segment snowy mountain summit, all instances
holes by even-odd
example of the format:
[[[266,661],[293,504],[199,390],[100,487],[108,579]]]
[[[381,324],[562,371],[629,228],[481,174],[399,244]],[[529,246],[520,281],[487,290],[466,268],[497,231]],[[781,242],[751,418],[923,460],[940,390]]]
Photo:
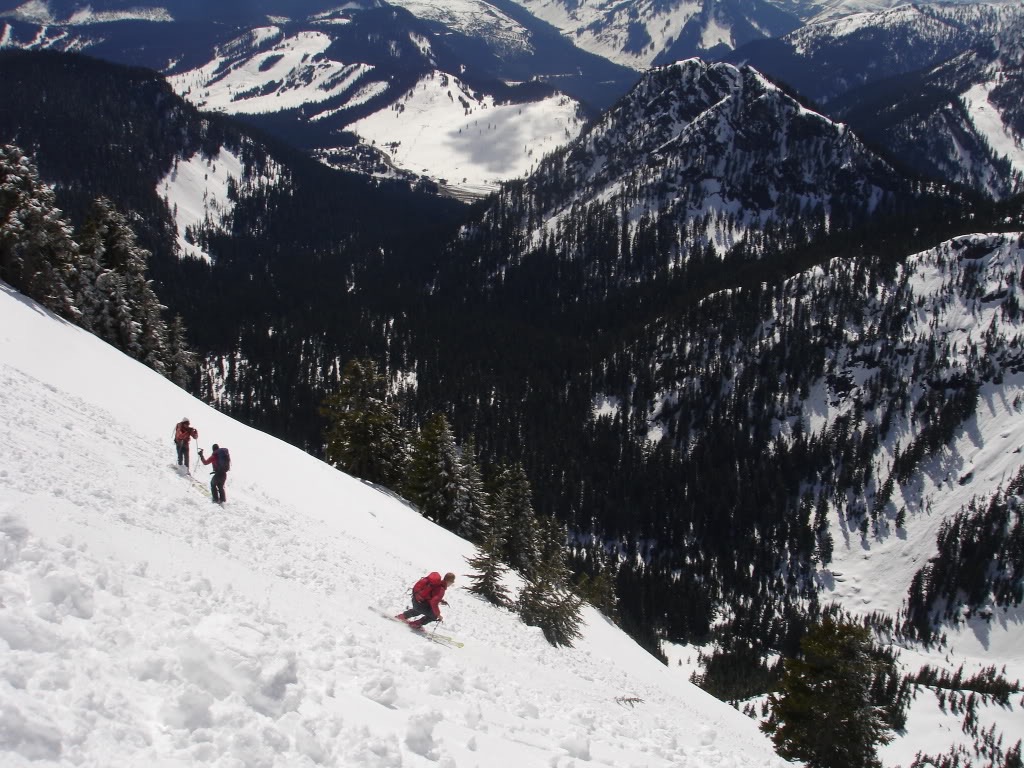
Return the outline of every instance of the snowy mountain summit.
[[[0,412],[11,438],[0,457],[0,765],[77,765],[414,766],[517,768],[521,766],[782,766],[753,721],[699,690],[649,656],[599,614],[587,609],[583,636],[574,649],[554,649],[535,628],[465,592],[469,544],[430,523],[402,502],[212,410],[147,369],[0,284]],[[405,608],[410,583],[429,570],[458,572],[441,631],[465,641],[464,649],[444,648],[379,614]],[[199,446],[229,446],[233,459],[224,508],[210,503],[203,469],[193,466],[194,479],[177,471],[170,431],[184,414],[199,431]]]
[[[548,156],[522,187],[505,190],[502,194],[523,196],[524,226],[536,227],[531,244],[549,233],[573,227],[568,218],[575,207],[603,207],[626,218],[625,224],[633,231],[642,219],[671,221],[678,230],[696,229],[696,235],[723,251],[766,225],[788,225],[799,219],[837,228],[882,209],[905,194],[905,184],[888,163],[873,153],[846,127],[810,110],[751,67],[690,59],[649,71],[628,94],[563,150]]]

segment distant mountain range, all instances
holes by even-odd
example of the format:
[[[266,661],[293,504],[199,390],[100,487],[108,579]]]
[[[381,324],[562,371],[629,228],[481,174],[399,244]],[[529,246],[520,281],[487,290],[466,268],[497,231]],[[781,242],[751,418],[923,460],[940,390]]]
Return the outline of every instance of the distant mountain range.
[[[1019,130],[1004,111],[1013,103],[1019,71],[1002,51],[1003,66],[989,59],[993,40],[1011,40],[1023,13],[1019,5],[920,5],[878,9],[869,5],[733,0],[696,5],[670,2],[621,4],[458,0],[411,0],[395,4],[366,0],[339,6],[318,0],[220,3],[212,10],[189,0],[172,0],[153,7],[112,0],[95,3],[35,0],[0,13],[0,47],[81,51],[117,62],[147,65],[169,76],[176,90],[200,108],[236,115],[337,167],[439,186],[453,195],[475,197],[495,189],[502,181],[529,176],[544,155],[574,140],[586,120],[596,118],[638,81],[638,69],[697,56],[747,64],[813,101],[837,104],[818,110],[850,124],[880,149],[904,158],[914,170],[944,181],[969,184],[990,194],[1007,195],[1019,188]],[[923,71],[969,54],[979,58],[968,84],[962,63],[927,76]],[[946,97],[963,105],[956,120],[939,109]],[[915,102],[911,124],[896,128],[911,101]],[[1000,107],[988,100],[998,76]],[[885,105],[887,98],[900,100],[900,110]]]
[[[1004,197],[1024,190],[1024,123],[1020,110],[1024,87],[1020,39],[1024,39],[1024,8],[1018,5],[913,5],[809,25],[780,39],[755,42],[730,54],[729,61],[743,62],[792,87],[834,119],[844,121],[873,146],[929,179],[966,185],[992,196]]]
[[[846,127],[808,109],[750,67],[706,63],[693,59],[647,72],[636,87],[570,145],[546,158],[525,182],[505,186],[495,207],[507,221],[509,209],[530,212],[514,225],[522,230],[524,251],[552,237],[567,259],[591,247],[577,225],[580,219],[614,216],[629,230],[646,226],[672,235],[662,255],[671,264],[697,248],[708,247],[721,254],[767,229],[801,242],[810,232],[848,228],[872,216],[891,212],[912,198],[908,180],[867,147]],[[638,278],[626,263],[616,270],[620,280]],[[798,223],[804,234],[781,234]],[[649,254],[638,265],[651,261]]]

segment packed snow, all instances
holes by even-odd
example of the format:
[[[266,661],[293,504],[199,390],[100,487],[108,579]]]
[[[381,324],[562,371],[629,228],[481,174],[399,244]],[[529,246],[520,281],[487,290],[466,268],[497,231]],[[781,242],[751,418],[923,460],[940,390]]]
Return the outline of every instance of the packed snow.
[[[12,768],[42,765],[125,766],[147,765],[440,767],[726,766],[783,766],[754,722],[689,684],[645,653],[598,613],[585,609],[584,635],[574,649],[556,649],[513,615],[476,599],[465,590],[469,544],[430,523],[404,502],[212,410],[151,371],[0,284],[0,414],[9,434],[0,458],[0,764]],[[439,632],[459,638],[466,647],[448,648],[415,634],[385,616],[406,607],[410,583],[431,569],[459,573]],[[192,478],[175,466],[172,427],[188,415],[205,449],[215,440],[233,453],[225,506],[213,505],[192,448]]]

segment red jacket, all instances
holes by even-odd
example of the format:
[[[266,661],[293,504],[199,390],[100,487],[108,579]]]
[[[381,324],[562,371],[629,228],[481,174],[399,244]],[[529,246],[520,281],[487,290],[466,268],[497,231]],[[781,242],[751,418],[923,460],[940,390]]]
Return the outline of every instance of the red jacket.
[[[179,422],[175,428],[174,437],[175,441],[181,441],[188,443],[193,437],[198,439],[198,430],[190,426],[188,427],[184,427],[184,422]]]
[[[435,617],[440,620],[441,616],[439,606],[446,593],[447,584],[438,572],[433,572],[417,582],[413,588],[413,598],[429,605]]]

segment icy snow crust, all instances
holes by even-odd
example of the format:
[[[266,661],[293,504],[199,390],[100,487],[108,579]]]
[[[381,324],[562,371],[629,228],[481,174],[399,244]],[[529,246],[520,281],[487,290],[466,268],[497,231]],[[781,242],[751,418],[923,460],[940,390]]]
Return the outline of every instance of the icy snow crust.
[[[397,499],[220,414],[88,334],[57,319],[0,283],[0,415],[10,435],[0,455],[0,764],[8,768],[36,765],[139,766],[144,765],[307,766],[520,768],[524,766],[776,766],[783,766],[752,721],[674,676],[591,609],[578,648],[557,650],[511,615],[470,597],[463,575],[451,592],[443,630],[467,642],[462,650],[439,647],[375,612],[370,605],[392,612],[406,606],[409,583],[428,569],[465,573],[470,544],[432,525]],[[214,440],[232,449],[233,464],[223,509],[209,502],[205,471],[195,468],[198,481],[179,475],[173,463],[172,425],[189,415],[207,449]],[[631,708],[615,700],[626,695],[644,700]]]

